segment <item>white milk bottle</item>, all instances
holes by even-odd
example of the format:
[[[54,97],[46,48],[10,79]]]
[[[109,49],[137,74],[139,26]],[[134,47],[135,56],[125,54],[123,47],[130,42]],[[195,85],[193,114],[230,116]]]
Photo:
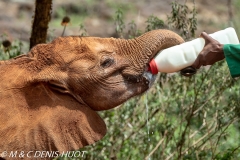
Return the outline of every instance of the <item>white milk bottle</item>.
[[[157,74],[158,72],[169,73],[176,72],[181,70],[192,65],[200,52],[203,48],[205,44],[205,40],[202,38],[198,38],[191,41],[180,44],[163,50],[159,52],[159,53],[149,64],[149,71],[153,74]],[[218,41],[222,44],[239,44],[239,41],[236,33],[234,29],[235,28],[230,27],[223,30],[219,31],[218,31],[212,34],[209,34],[212,38]]]

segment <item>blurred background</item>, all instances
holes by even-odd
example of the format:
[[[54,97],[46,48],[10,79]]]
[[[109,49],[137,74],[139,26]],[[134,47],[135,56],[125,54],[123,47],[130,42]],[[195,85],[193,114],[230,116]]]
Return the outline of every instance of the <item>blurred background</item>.
[[[153,15],[164,21],[167,21],[167,16],[171,14],[171,2],[175,2],[172,0],[117,0],[119,1],[111,0],[67,0],[69,1],[61,0],[53,0],[52,11],[52,16],[48,31],[49,37],[54,37],[61,36],[63,29],[61,25],[62,18],[65,16],[69,16],[71,18],[71,22],[66,30],[65,35],[79,35],[81,24],[86,29],[89,36],[93,36],[108,37],[116,35],[114,20],[115,13],[119,7],[123,12],[123,19],[126,25],[127,24],[134,20],[139,30],[144,30],[146,27],[146,21],[149,16]],[[238,10],[240,6],[239,0],[197,0],[193,1],[189,0],[179,0],[178,3],[185,4],[191,9],[195,3],[197,14],[197,24],[196,37],[203,31],[211,33],[229,26],[235,26],[236,30],[239,31],[240,19],[240,14]],[[0,34],[5,34],[12,40],[18,39],[24,42],[28,42],[31,34],[31,29],[34,13],[35,6],[34,5],[34,0],[0,0]],[[128,24],[125,29],[127,30]]]
[[[111,110],[98,112],[107,124],[108,132],[102,140],[92,145],[80,149],[87,152],[82,159],[101,160],[131,159],[162,160],[176,159],[193,160],[235,160],[240,159],[240,83],[238,78],[232,79],[225,61],[221,61],[209,67],[198,70],[197,74],[191,77],[183,77],[179,73],[171,74],[159,73],[156,83],[146,94],[132,99],[120,106]],[[230,27],[234,27],[240,38],[240,0],[130,0],[53,0],[51,19],[48,30],[47,42],[52,41],[55,37],[72,35],[108,37],[133,38],[152,29],[164,28],[173,30],[180,34],[186,41],[198,37],[202,31],[210,33]],[[0,48],[0,59],[8,59],[20,54],[25,53],[29,50],[29,39],[31,34],[35,5],[34,0],[0,0],[0,40],[2,44]],[[61,25],[63,19],[66,15],[70,20],[65,27]],[[12,47],[3,45],[4,40],[12,41]],[[75,159],[73,158],[56,158],[60,159]]]

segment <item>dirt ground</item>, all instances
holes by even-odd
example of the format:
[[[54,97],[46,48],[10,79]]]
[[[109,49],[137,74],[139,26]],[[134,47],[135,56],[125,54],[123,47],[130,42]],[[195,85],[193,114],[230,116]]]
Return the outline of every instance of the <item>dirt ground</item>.
[[[56,37],[60,36],[64,28],[60,25],[62,16],[68,15],[71,19],[71,24],[67,27],[65,35],[80,35],[79,24],[82,23],[87,30],[89,36],[109,37],[115,35],[115,29],[113,17],[118,7],[121,6],[124,10],[124,20],[126,24],[134,20],[138,27],[138,28],[143,30],[146,26],[146,21],[148,16],[152,15],[156,16],[163,20],[166,20],[171,11],[171,7],[170,3],[174,0],[130,0],[120,0],[116,1],[112,0],[67,0],[69,1],[61,0],[53,0],[52,20],[49,26],[49,36]],[[28,43],[31,32],[32,18],[34,14],[34,0],[2,0],[0,3],[0,34],[1,38],[0,40],[6,37],[11,40],[19,39],[24,42]],[[203,30],[209,33],[228,27],[228,19],[227,0],[195,0],[195,2],[198,14],[198,26],[197,35],[199,35]],[[189,8],[193,7],[193,4],[191,0],[187,1]],[[185,0],[180,0],[178,1],[184,4]],[[71,15],[74,15],[72,19]]]

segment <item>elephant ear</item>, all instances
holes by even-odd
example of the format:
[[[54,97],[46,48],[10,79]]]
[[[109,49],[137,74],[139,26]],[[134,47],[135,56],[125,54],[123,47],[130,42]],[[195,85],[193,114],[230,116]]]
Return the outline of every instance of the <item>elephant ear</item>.
[[[0,109],[0,151],[61,151],[59,152],[66,151],[76,150],[86,145],[92,144],[102,138],[106,133],[106,125],[100,116],[90,108],[78,102],[72,96],[49,89],[48,84],[41,83],[39,84],[33,84],[30,86],[23,88],[18,92],[11,90],[0,93],[0,98],[1,102]]]

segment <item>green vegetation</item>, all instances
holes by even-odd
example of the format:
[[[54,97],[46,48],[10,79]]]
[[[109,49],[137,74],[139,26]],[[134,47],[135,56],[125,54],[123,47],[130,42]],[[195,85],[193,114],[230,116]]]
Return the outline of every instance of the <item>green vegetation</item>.
[[[240,16],[240,12],[237,12],[239,8],[240,4],[240,0],[233,0],[233,5],[236,7],[232,8],[235,10],[232,21],[233,24],[232,25],[236,30],[238,33],[239,36],[240,34],[240,22],[239,18]]]
[[[111,159],[128,160],[137,160],[141,159],[152,160],[170,160],[174,159],[193,160],[231,160],[240,159],[240,125],[239,121],[240,115],[240,83],[238,78],[232,79],[229,73],[226,62],[222,61],[215,64],[209,68],[203,68],[199,70],[197,74],[189,78],[183,77],[179,74],[159,74],[157,81],[151,89],[145,94],[139,97],[135,97],[124,104],[111,110],[98,112],[106,123],[108,130],[106,136],[100,141],[90,146],[82,148],[81,151],[87,151],[83,159],[94,160],[106,160]],[[128,25],[124,23],[124,14],[127,7],[121,8],[114,6],[116,10],[114,17],[113,16],[116,27],[116,32],[120,38],[133,38],[147,31],[162,28],[169,28],[179,33],[187,40],[195,37],[197,26],[197,14],[194,2],[191,10],[184,4],[174,1],[171,5],[173,10],[169,14],[166,22],[153,15],[146,20],[146,27],[145,31],[139,30],[135,22],[131,21]],[[17,42],[12,44],[10,48],[0,46],[0,59],[8,59],[21,53],[21,43]],[[234,16],[233,21],[234,28],[240,33],[240,12]],[[82,19],[78,21],[70,16],[72,22],[78,22],[80,25],[80,35],[87,35],[87,30],[84,26]],[[60,9],[56,15],[63,18],[66,14],[66,11]],[[233,0],[234,6],[240,6],[240,0]],[[83,9],[83,17],[88,15],[87,11]],[[90,0],[85,3],[94,3],[94,1]],[[109,1],[109,6],[114,5]],[[129,29],[126,32],[126,25]],[[55,24],[60,25],[60,21]]]
[[[164,21],[155,16],[152,15],[147,19],[146,24],[147,22],[146,32],[149,31],[162,28],[164,27]]]
[[[6,60],[17,56],[21,54],[22,54],[22,47],[23,45],[21,41],[15,41],[11,43],[10,41],[6,39],[6,36],[3,36],[2,39],[0,47],[0,60]]]
[[[114,19],[115,20],[116,30],[117,33],[119,37],[123,38],[123,31],[125,27],[123,20],[123,13],[121,9],[118,9],[115,14],[116,15]]]
[[[195,37],[195,32],[197,29],[197,20],[196,16],[197,14],[194,2],[194,6],[192,10],[189,10],[188,6],[184,4],[181,4],[176,1],[175,1],[171,3],[172,9],[171,14],[172,15],[168,16],[168,23],[170,26],[171,27],[175,28],[181,31],[181,35],[185,37],[186,40],[190,39],[190,37]],[[191,16],[190,17],[190,18],[187,17]]]

